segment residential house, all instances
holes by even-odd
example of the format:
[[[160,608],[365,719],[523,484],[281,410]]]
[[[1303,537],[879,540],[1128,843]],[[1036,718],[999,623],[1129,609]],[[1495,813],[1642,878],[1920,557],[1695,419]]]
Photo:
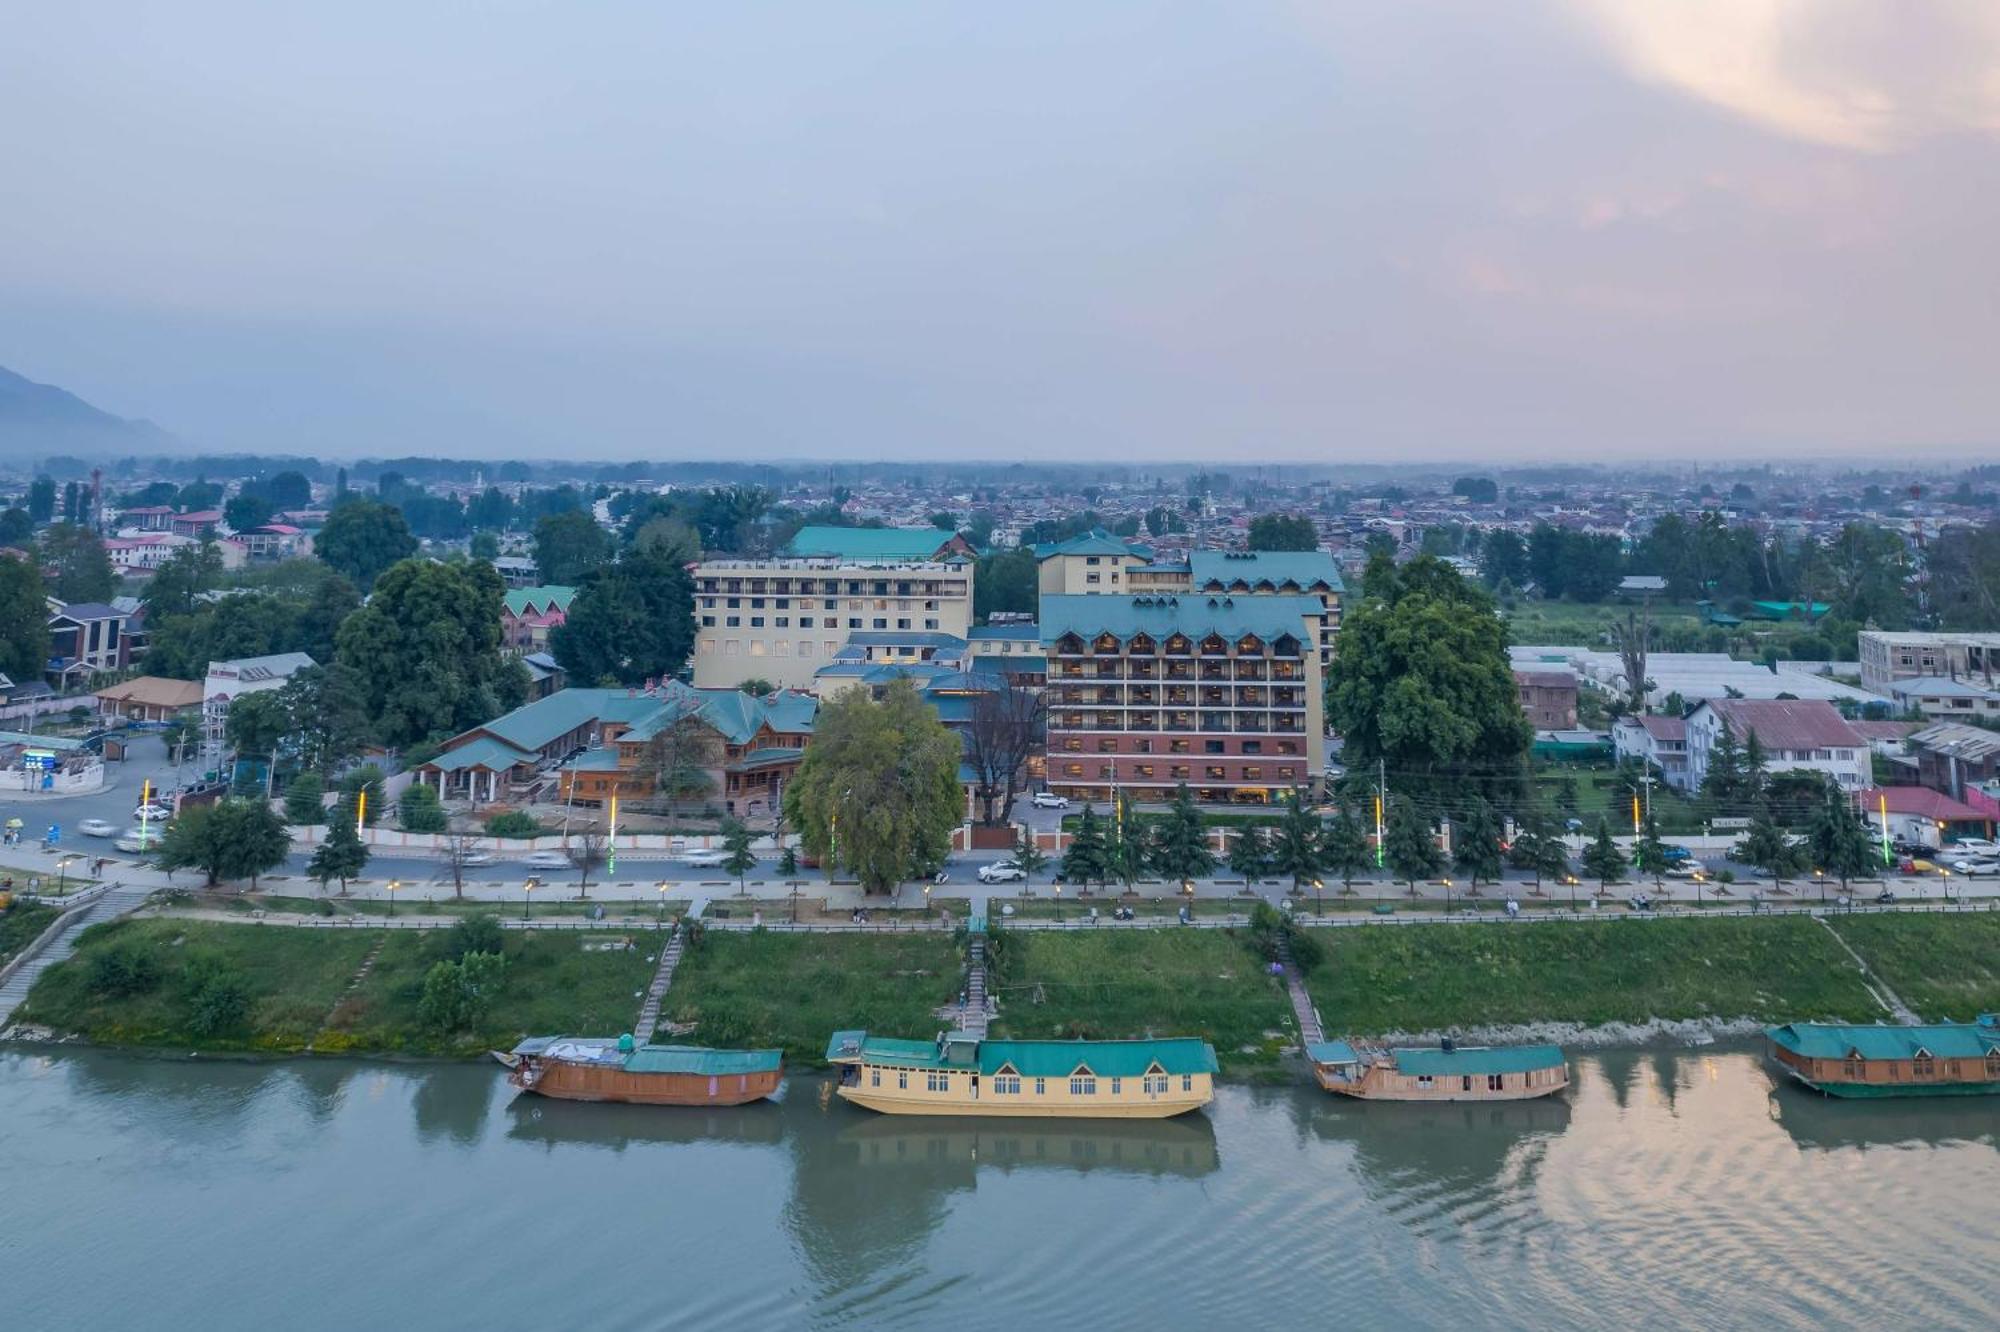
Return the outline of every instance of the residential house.
[[[1871,752],[1868,743],[1832,705],[1822,700],[1708,699],[1696,705],[1686,718],[1688,761],[1684,791],[1698,790],[1706,779],[1710,755],[1725,725],[1742,745],[1754,731],[1764,752],[1766,773],[1799,770],[1824,773],[1846,791],[1857,791],[1872,783]]]
[[[192,540],[164,532],[151,532],[133,536],[106,537],[102,543],[113,566],[121,575],[145,575],[154,572],[179,548],[195,544]]]
[[[558,585],[543,585],[509,590],[504,595],[501,615],[502,647],[518,653],[544,652],[548,645],[550,630],[566,621],[567,611],[576,594],[576,588]]]
[[[299,527],[280,522],[271,522],[232,534],[232,539],[241,545],[247,558],[253,562],[272,562],[286,559],[310,556],[314,547],[311,535]]]
[[[1553,670],[1517,670],[1513,673],[1521,706],[1536,731],[1575,729],[1578,717],[1578,679],[1572,672]]]
[[[1879,832],[1884,826],[1885,812],[1887,832],[1892,838],[1924,844],[1934,848],[1963,837],[1992,837],[1995,823],[1993,816],[1939,791],[1923,786],[1871,787],[1860,794],[1861,811]]]
[[[544,652],[533,652],[523,655],[520,659],[529,676],[529,699],[544,698],[566,686],[566,672],[551,654]]]
[[[1939,676],[1917,676],[1891,680],[1886,691],[1902,711],[1914,711],[1934,720],[1993,721],[2000,718],[2000,689],[1986,687],[1970,680]]]
[[[182,714],[191,713],[202,703],[202,683],[161,677],[141,676],[94,691],[100,714],[107,721],[125,721],[146,724],[163,724]]]
[[[508,588],[521,588],[536,585],[540,582],[538,567],[533,559],[520,556],[500,556],[493,559],[491,563]]]
[[[1955,722],[1941,722],[1915,731],[1908,739],[1909,748],[1916,758],[1919,784],[1964,802],[1981,788],[2000,781],[2000,733]]]
[[[47,676],[51,684],[60,690],[68,690],[87,681],[94,674],[125,670],[131,663],[133,648],[128,631],[136,620],[143,619],[143,611],[99,603],[60,603],[50,615],[48,623],[51,637]]]
[[[223,513],[219,510],[199,510],[173,514],[169,521],[168,530],[177,535],[194,540],[198,540],[213,533],[214,529],[222,523]]]
[[[1051,789],[1076,799],[1103,801],[1123,789],[1142,799],[1162,799],[1183,781],[1204,801],[1270,802],[1290,788],[1316,780],[1323,763],[1322,693],[1315,642],[1323,605],[1313,596],[1155,596],[1057,595],[1042,598],[1040,628],[1049,666],[1047,780]]]
[[[1618,761],[1636,761],[1658,772],[1670,787],[1684,791],[1692,790],[1687,778],[1687,727],[1684,719],[1677,716],[1650,715],[1634,716],[1629,714],[1618,719],[1611,732],[1614,754]]]
[[[1929,677],[1968,680],[1990,689],[2000,687],[2000,632],[1896,632],[1864,629],[1858,636],[1861,682],[1867,689],[1886,696],[1895,681]]]

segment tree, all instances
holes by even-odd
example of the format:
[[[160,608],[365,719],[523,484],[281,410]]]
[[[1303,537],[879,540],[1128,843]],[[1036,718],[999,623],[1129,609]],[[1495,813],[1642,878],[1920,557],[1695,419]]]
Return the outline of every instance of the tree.
[[[505,955],[497,952],[477,951],[468,953],[456,961],[439,960],[426,973],[418,1005],[419,1014],[426,1024],[443,1033],[469,1031],[482,1021],[503,980],[507,965]]]
[[[476,834],[461,832],[449,836],[444,844],[446,868],[452,879],[455,898],[463,898],[464,872],[479,853]],[[477,917],[476,919],[493,919],[489,917]]]
[[[1743,748],[1742,767],[1743,797],[1746,802],[1753,805],[1761,803],[1766,796],[1766,752],[1757,733],[1753,727],[1748,732]]]
[[[1445,867],[1445,857],[1435,838],[1430,819],[1408,797],[1396,796],[1390,799],[1383,839],[1383,857],[1393,875],[1409,882],[1414,893],[1416,882],[1437,876]]]
[[[317,772],[306,770],[293,778],[286,790],[284,800],[284,812],[286,823],[297,826],[316,826],[326,823],[326,811],[324,805],[324,782]]]
[[[1032,882],[1035,876],[1047,866],[1049,858],[1038,845],[1031,829],[1024,827],[1019,829],[1012,853],[1013,863],[1022,870],[1024,887]]]
[[[15,504],[0,509],[0,546],[26,549],[31,547],[35,525],[27,510]]]
[[[31,483],[28,491],[27,510],[33,522],[39,524],[50,522],[54,517],[57,495],[57,489],[53,477],[36,476]]]
[[[750,677],[738,683],[739,692],[754,697],[759,697],[771,694],[775,690],[775,686],[767,679],[760,677]]]
[[[117,576],[100,540],[85,527],[67,523],[56,523],[43,530],[40,541],[40,557],[44,568],[53,571],[49,594],[64,602],[106,602],[116,593]]]
[[[307,867],[308,874],[320,883],[323,893],[328,880],[338,879],[341,883],[341,893],[345,895],[349,881],[359,875],[370,857],[370,849],[359,837],[354,799],[350,797],[337,804],[325,838],[316,847]]]
[[[378,741],[395,747],[469,729],[519,705],[526,697],[526,677],[519,663],[500,651],[500,612],[504,585],[490,564],[475,562],[450,564],[408,559],[381,575],[367,604],[348,617],[337,633],[336,663],[350,670],[363,710],[373,719]]]
[[[1292,879],[1294,891],[1302,891],[1304,885],[1317,877],[1321,864],[1319,841],[1320,823],[1304,802],[1295,788],[1289,795],[1276,825],[1271,847],[1271,864],[1273,873]]]
[[[442,833],[448,831],[449,821],[443,808],[436,788],[420,781],[413,781],[403,791],[398,804],[399,821],[403,831],[418,833]]]
[[[202,594],[221,586],[224,570],[220,547],[209,537],[196,544],[181,547],[173,551],[148,580],[143,599],[149,617],[156,622],[163,616],[192,614],[197,608]]]
[[[1493,809],[1485,800],[1474,797],[1466,814],[1453,820],[1453,865],[1475,891],[1481,882],[1498,882],[1502,871],[1501,830]]]
[[[1622,623],[1613,621],[1612,635],[1627,685],[1627,709],[1635,714],[1644,712],[1650,683],[1646,675],[1651,627],[1649,602],[1637,612],[1629,609]]]
[[[367,720],[361,700],[361,690],[352,667],[337,665],[330,667],[302,667],[275,692],[287,715],[287,734],[297,748],[297,759],[304,770],[324,774],[361,753],[368,740]]]
[[[749,870],[758,863],[758,857],[751,847],[752,831],[741,820],[730,818],[722,823],[723,850],[727,853],[721,868],[739,881],[739,893],[747,891],[744,879]]]
[[[1351,769],[1386,762],[1394,784],[1412,788],[1452,782],[1504,796],[1517,784],[1532,738],[1507,653],[1507,632],[1488,596],[1438,560],[1422,556],[1402,568],[1370,568],[1375,591],[1347,610],[1327,688],[1326,725],[1345,736],[1345,759]]]
[[[1535,890],[1539,893],[1545,878],[1563,879],[1568,876],[1570,868],[1568,846],[1546,817],[1538,814],[1531,817],[1524,828],[1518,832],[1510,852],[1511,863],[1517,868],[1530,871],[1534,876]]]
[[[1075,884],[1104,883],[1110,875],[1110,854],[1103,822],[1090,804],[1086,804],[1070,842],[1063,855],[1061,872],[1064,880]]]
[[[1502,583],[1517,587],[1529,579],[1529,568],[1526,544],[1518,533],[1502,529],[1488,532],[1482,543],[1479,564],[1482,579],[1489,588],[1499,588]]]
[[[912,864],[941,863],[948,852],[950,835],[963,816],[963,796],[957,779],[962,747],[958,736],[945,727],[908,679],[896,679],[878,702],[862,690],[848,690],[822,706],[816,719],[814,741],[806,750],[798,772],[784,792],[786,813],[810,853],[824,864],[849,868],[868,891],[885,890],[900,881]]]
[[[314,554],[365,593],[385,571],[418,552],[418,543],[399,508],[361,496],[336,506],[314,540]]]
[[[608,837],[592,820],[568,835],[565,849],[570,861],[579,871],[579,897],[587,897],[588,877],[596,867],[605,863],[607,858]]]
[[[262,490],[277,511],[285,511],[301,509],[310,505],[312,500],[311,482],[303,473],[295,470],[285,470],[275,474],[262,483]]]
[[[289,730],[289,716],[278,691],[266,690],[239,694],[230,702],[225,725],[225,736],[238,755],[257,755],[273,762],[279,744]]]
[[[1151,867],[1164,878],[1177,882],[1191,881],[1212,874],[1217,861],[1210,847],[1203,817],[1186,783],[1177,784],[1171,805],[1155,830],[1149,856]]]
[[[1607,821],[1600,816],[1594,840],[1583,850],[1582,863],[1585,872],[1599,880],[1601,887],[1607,886],[1621,876],[1626,867],[1626,857],[1613,840]]]
[[[1730,726],[1725,722],[1719,729],[1715,742],[1710,747],[1701,792],[1717,811],[1726,813],[1747,807],[1742,751]]]
[[[1347,808],[1342,807],[1323,829],[1320,835],[1320,848],[1324,868],[1339,877],[1344,890],[1350,890],[1355,878],[1370,871],[1375,867],[1373,855],[1362,827]]]
[[[500,551],[499,541],[496,535],[489,531],[477,531],[471,537],[468,546],[468,553],[473,558],[490,562],[498,558]]]
[[[1303,516],[1276,514],[1263,514],[1252,519],[1247,532],[1247,548],[1252,551],[1313,551],[1318,549],[1318,538],[1315,526],[1311,519]]]
[[[1246,883],[1253,883],[1271,873],[1271,857],[1268,843],[1262,826],[1253,824],[1243,828],[1229,841],[1227,863],[1231,873],[1242,877]]]
[[[685,801],[703,798],[712,793],[716,784],[711,772],[721,764],[723,746],[721,736],[696,708],[690,706],[662,728],[648,741],[643,760],[646,770],[652,774],[656,791],[668,801]]]
[[[1470,476],[1456,478],[1451,493],[1465,497],[1473,503],[1490,504],[1497,502],[1499,495],[1498,484],[1490,478]]]
[[[21,684],[38,679],[48,663],[50,648],[46,591],[41,571],[32,560],[0,555],[0,671]]]
[[[1807,834],[1807,848],[1815,868],[1838,877],[1844,890],[1850,879],[1866,874],[1877,864],[1879,853],[1851,802],[1834,789],[1829,789],[1813,815]]]
[[[610,536],[587,511],[579,509],[543,517],[536,522],[533,538],[534,558],[543,583],[574,587],[611,561],[613,543]]]
[[[1661,837],[1657,820],[1649,810],[1643,818],[1640,834],[1633,847],[1633,866],[1654,876],[1657,885],[1663,883],[1666,866],[1666,845]]]
[[[1730,853],[1733,859],[1760,869],[1779,882],[1797,872],[1802,862],[1797,849],[1766,813],[1760,812],[1752,821],[1744,837]]]
[[[261,800],[224,799],[213,804],[184,809],[169,824],[157,858],[163,869],[201,868],[211,887],[227,879],[249,878],[254,891],[257,876],[283,862],[290,849],[289,837],[280,818]]]
[[[994,613],[1034,613],[1038,607],[1039,583],[1038,563],[1024,536],[1022,546],[980,556],[975,563],[973,577],[974,617],[984,623]]]
[[[956,513],[950,511],[938,511],[930,514],[928,520],[932,527],[947,532],[956,531],[958,520]]]
[[[1046,708],[1043,692],[1009,682],[975,695],[965,738],[965,759],[973,776],[972,786],[983,826],[997,826],[1010,821],[1012,804],[1025,783],[1028,761],[1044,743]]]
[[[384,809],[383,771],[373,762],[349,770],[340,779],[339,790],[349,803],[357,803],[365,792],[365,803],[361,811],[367,827],[374,827]]]
[[[232,531],[239,533],[262,526],[270,521],[275,510],[269,499],[263,495],[245,489],[231,498],[224,507],[224,521]]]
[[[573,680],[580,682],[611,680],[630,686],[675,675],[685,668],[695,637],[693,585],[684,565],[656,549],[633,549],[615,564],[601,568],[582,583],[564,622],[550,632],[551,651]]]

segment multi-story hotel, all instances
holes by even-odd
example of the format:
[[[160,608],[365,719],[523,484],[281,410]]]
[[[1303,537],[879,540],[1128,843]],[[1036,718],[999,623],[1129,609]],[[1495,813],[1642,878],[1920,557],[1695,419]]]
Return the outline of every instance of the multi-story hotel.
[[[1322,668],[1331,663],[1340,623],[1344,582],[1332,555],[1322,550],[1304,552],[1193,550],[1182,560],[1137,564],[1125,571],[1127,590],[1139,594],[1245,596],[1311,596],[1320,602],[1314,632]]]
[[[1204,802],[1268,802],[1318,777],[1323,761],[1323,705],[1316,639],[1325,607],[1316,595],[1057,595],[1041,597],[1040,628],[1048,666],[1047,785],[1077,800],[1106,801],[1120,788],[1138,799],[1163,799],[1182,781]]]

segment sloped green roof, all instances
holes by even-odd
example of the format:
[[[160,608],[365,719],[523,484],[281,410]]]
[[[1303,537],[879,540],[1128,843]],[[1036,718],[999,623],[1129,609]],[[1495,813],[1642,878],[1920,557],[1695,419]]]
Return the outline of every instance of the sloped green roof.
[[[576,594],[576,588],[560,585],[545,585],[508,590],[504,595],[503,603],[510,614],[517,616],[533,611],[540,611],[550,607],[566,611]]]
[[[1149,560],[1153,553],[1151,547],[1115,536],[1100,526],[1062,541],[1034,545],[1033,552],[1038,561],[1056,556],[1091,555],[1127,557]]]
[[[1050,595],[1040,598],[1041,641],[1049,645],[1071,631],[1086,639],[1107,631],[1122,640],[1143,632],[1158,640],[1176,632],[1195,638],[1214,632],[1231,639],[1249,633],[1269,641],[1281,634],[1304,637],[1304,616],[1319,617],[1324,611],[1317,597],[1305,595],[1227,595],[1202,593],[1184,593],[1172,595],[1128,596],[1092,595]]]
[[[1189,553],[1188,560],[1192,583],[1198,591],[1212,583],[1226,587],[1239,581],[1252,588],[1262,585],[1275,589],[1288,582],[1303,588],[1323,584],[1336,591],[1344,589],[1344,583],[1332,555],[1326,551],[1292,552],[1234,552],[1198,549]]]
[[[441,771],[452,772],[473,768],[505,771],[521,763],[533,761],[536,754],[488,736],[482,736],[455,749],[437,755],[428,766],[433,766]]]
[[[1329,1064],[1349,1064],[1358,1062],[1359,1055],[1348,1041],[1331,1041],[1322,1043],[1308,1045],[1305,1051],[1309,1059],[1316,1063]]]
[[[809,525],[799,529],[786,548],[786,553],[797,557],[931,561],[956,534],[933,528],[873,528]]]
[[[946,1066],[934,1041],[904,1039],[872,1036],[862,1030],[845,1030],[832,1033],[825,1057],[828,1062],[860,1058],[870,1063],[902,1067],[938,1068]]]
[[[1983,1058],[1989,1051],[2000,1047],[2000,1026],[1983,1023],[1947,1023],[1910,1026],[1892,1026],[1795,1023],[1768,1028],[1765,1035],[1775,1043],[1802,1056],[1817,1059],[1844,1059],[1851,1050],[1858,1051],[1865,1060],[1905,1060],[1914,1057],[1920,1048],[1939,1058]]]
[[[622,689],[590,688],[565,688],[514,710],[478,728],[525,750],[536,751],[560,737],[594,721],[612,721],[630,724],[659,706],[658,700]]]
[[[1081,1065],[1100,1077],[1140,1077],[1156,1065],[1167,1074],[1215,1073],[1219,1067],[1212,1047],[1202,1039],[1189,1037],[1116,1041],[1024,1041],[990,1040],[980,1043],[979,1064],[982,1074],[990,1075],[1006,1066],[1026,1077],[1066,1077]]]
[[[1445,1076],[1517,1073],[1559,1067],[1565,1062],[1563,1050],[1552,1045],[1462,1048],[1447,1051],[1440,1049],[1398,1049],[1393,1052],[1398,1070],[1403,1074],[1415,1076]]]
[[[648,1044],[632,1052],[624,1062],[624,1071],[632,1073],[678,1073],[705,1076],[732,1076],[775,1071],[781,1067],[782,1054],[781,1050],[723,1050],[694,1046]]]

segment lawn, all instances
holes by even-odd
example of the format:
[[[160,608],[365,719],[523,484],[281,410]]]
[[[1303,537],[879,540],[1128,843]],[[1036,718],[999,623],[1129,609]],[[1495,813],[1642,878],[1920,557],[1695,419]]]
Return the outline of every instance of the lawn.
[[[903,934],[808,934],[708,931],[683,957],[665,1003],[664,1018],[697,1025],[692,1040],[725,1047],[782,1047],[791,1061],[818,1065],[833,1030],[863,1028],[888,1036],[929,1039],[942,1025],[932,1010],[956,998],[964,970],[951,936],[942,932]]]
[[[1982,913],[1864,915],[1836,919],[1833,923],[1839,933],[1910,1007],[1929,1020],[1968,1019],[1980,1013],[2000,1011],[2000,914]]]
[[[1327,960],[1306,982],[1330,1033],[1369,1034],[1543,1021],[1595,1024],[1663,1019],[1716,1018],[1873,1020],[1881,1015],[1849,958],[1819,924],[1804,918],[1677,920],[1620,918],[1602,922],[1359,927],[1321,931]]]
[[[510,1047],[523,1036],[565,1034],[612,1037],[630,1030],[655,969],[660,936],[650,931],[508,931],[504,937],[507,966],[499,989],[475,1031],[443,1034],[427,1027],[418,1008],[425,979],[432,966],[444,957],[449,931],[428,930],[391,932],[366,979],[340,1003],[315,1048],[460,1055]],[[631,947],[606,948],[629,940]]]
[[[1000,1007],[994,1034],[1022,1038],[1117,1038],[1199,1035],[1213,1043],[1227,1073],[1246,1074],[1274,1068],[1279,1046],[1297,1039],[1285,993],[1235,931],[1177,929],[1057,932],[1004,931],[996,937],[997,970],[988,980]]]
[[[0,916],[0,966],[10,961],[18,952],[42,933],[60,914],[59,909],[52,906],[17,902]]]
[[[373,931],[318,931],[162,919],[120,921],[91,927],[79,938],[77,954],[42,974],[17,1017],[105,1044],[161,1045],[184,1049],[291,1051],[305,1047],[379,935]],[[188,973],[195,958],[238,974],[249,997],[247,1019],[223,1032],[199,1036],[194,1030]],[[112,951],[143,958],[155,979],[132,992],[113,996],[92,988],[97,958]]]
[[[256,910],[324,916],[385,917],[391,906],[385,896],[312,897],[233,893],[194,898],[192,906],[246,913]],[[583,918],[601,906],[608,921],[630,917],[643,922],[656,920],[663,908],[669,917],[686,910],[688,899],[643,899],[635,906],[632,898],[593,898],[588,901],[564,900],[532,903],[532,918]],[[521,919],[520,901],[454,899],[447,888],[442,895],[429,898],[400,892],[394,905],[396,916],[455,916],[494,914],[509,920]]]

